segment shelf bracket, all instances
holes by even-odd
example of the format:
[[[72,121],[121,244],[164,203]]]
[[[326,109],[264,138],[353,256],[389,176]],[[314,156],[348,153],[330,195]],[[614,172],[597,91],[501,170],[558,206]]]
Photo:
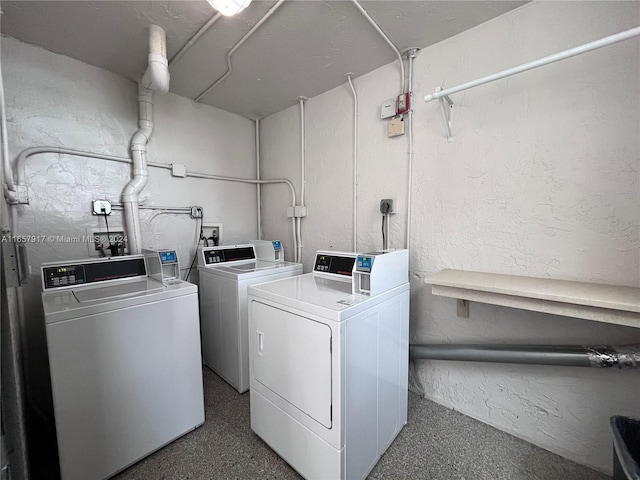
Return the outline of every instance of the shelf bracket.
[[[457,299],[457,316],[463,318],[469,318],[469,301],[467,300],[461,299]]]
[[[453,141],[453,135],[452,131],[453,127],[452,119],[454,104],[450,97],[447,95],[438,98],[441,108],[447,132],[447,141],[451,144]],[[442,91],[445,87],[440,86],[436,88],[436,92]]]

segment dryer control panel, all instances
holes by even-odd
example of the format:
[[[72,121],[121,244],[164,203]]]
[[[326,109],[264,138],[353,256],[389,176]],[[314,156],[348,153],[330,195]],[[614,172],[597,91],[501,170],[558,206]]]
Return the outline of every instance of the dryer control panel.
[[[145,260],[143,255],[116,257],[100,259],[82,260],[68,263],[62,262],[45,263],[41,265],[42,283],[43,291],[61,288],[83,285],[93,283],[125,279],[147,275]]]
[[[317,251],[313,272],[313,273],[331,277],[336,279],[350,282],[354,265],[357,255],[356,253],[333,252],[329,252]]]

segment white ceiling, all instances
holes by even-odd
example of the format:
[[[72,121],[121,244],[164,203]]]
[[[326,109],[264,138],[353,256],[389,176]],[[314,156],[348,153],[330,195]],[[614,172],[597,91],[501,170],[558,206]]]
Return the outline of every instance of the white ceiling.
[[[346,82],[345,74],[352,71],[356,77],[396,60],[395,54],[350,0],[287,0],[232,56],[233,71],[224,81],[202,98],[202,102],[252,119],[262,118],[295,104],[299,96],[313,97]],[[134,80],[139,78],[145,69],[148,50],[148,25],[153,22],[166,30],[168,57],[172,58],[216,12],[205,0],[161,1],[58,1],[2,0],[2,30],[3,34],[117,73]],[[402,53],[410,47],[424,48],[520,6],[524,1],[472,1],[362,0],[361,4]],[[255,0],[246,10],[234,17],[222,17],[171,67],[171,91],[192,99],[200,94],[227,70],[226,54],[276,2],[267,0]]]

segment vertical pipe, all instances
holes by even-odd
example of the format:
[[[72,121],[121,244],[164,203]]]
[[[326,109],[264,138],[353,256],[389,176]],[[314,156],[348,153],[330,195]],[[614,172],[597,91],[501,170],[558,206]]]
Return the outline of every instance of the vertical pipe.
[[[6,106],[4,90],[4,86],[1,65],[0,68],[0,130],[1,136],[0,140],[2,143],[1,147],[3,172],[4,172],[3,185],[6,184],[7,188],[12,191],[16,191],[16,186],[14,182],[12,167],[9,159],[7,126],[6,117]]]
[[[413,167],[414,145],[413,118],[413,105],[408,114],[409,145],[408,160],[408,176],[407,181],[408,185],[407,192],[407,213],[406,236],[406,248],[409,252],[409,265],[411,256],[410,248],[411,238],[412,206],[412,185]],[[409,60],[408,91],[412,96],[413,82],[413,62],[419,51],[416,47],[406,52]]]
[[[298,97],[300,108],[300,120],[301,142],[301,201],[300,203],[303,207],[305,203],[306,174],[305,143],[305,116],[304,103],[308,98],[300,96]]]
[[[142,240],[138,204],[139,193],[145,188],[148,178],[148,171],[146,155],[147,145],[153,131],[153,115],[152,110],[153,92],[139,83],[139,92],[138,96],[139,110],[138,130],[134,135],[131,144],[131,152],[133,163],[133,177],[123,190],[122,197],[125,225],[129,242],[129,250],[131,254],[139,254],[142,249]]]
[[[300,206],[304,207],[305,203],[306,177],[306,160],[305,153],[306,155],[305,132],[305,114],[304,103],[308,98],[301,96],[298,99],[300,107],[300,133],[301,137],[300,141],[301,149],[301,189]],[[302,260],[302,251],[303,247],[302,236],[302,226],[301,228],[302,217],[294,217],[297,224],[296,230],[298,245],[298,252],[297,256],[300,263]]]
[[[258,181],[261,179],[260,168],[260,120],[256,118],[255,123],[255,137],[256,159],[256,178]],[[261,187],[260,183],[256,183],[257,201],[257,239],[260,240],[262,239],[261,221]]]
[[[358,150],[358,129],[359,111],[357,94],[352,81],[352,72],[347,75],[348,82],[351,89],[354,101],[354,127],[353,150],[353,252],[357,252],[357,194],[358,178],[357,176],[358,172],[357,168]]]

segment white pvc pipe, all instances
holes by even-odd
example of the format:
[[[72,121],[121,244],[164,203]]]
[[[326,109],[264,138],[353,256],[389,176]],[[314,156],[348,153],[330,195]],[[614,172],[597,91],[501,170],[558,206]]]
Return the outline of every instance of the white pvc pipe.
[[[142,253],[142,237],[138,206],[139,193],[144,189],[148,181],[147,152],[147,145],[153,131],[152,91],[147,89],[139,82],[138,97],[139,111],[138,130],[134,135],[130,145],[133,167],[133,176],[122,192],[122,201],[124,205],[124,221],[129,243],[129,250],[131,254]]]
[[[29,147],[20,153],[17,160],[18,185],[24,185],[26,177],[26,160],[33,155],[39,154],[52,153],[94,158],[121,163],[132,164],[132,159],[125,157],[121,157],[51,146]],[[248,179],[237,177],[229,177],[211,174],[192,172],[186,172],[186,177],[199,178],[239,183],[258,184],[273,184],[282,183],[287,185],[291,192],[293,206],[295,203],[296,194],[294,184],[286,179],[278,179],[260,180]],[[156,162],[147,162],[147,166],[157,168],[172,170],[172,165]]]
[[[199,38],[223,15],[221,13],[217,12],[214,16],[205,23],[174,56],[172,58],[169,62],[168,66],[170,67],[174,66],[177,61],[185,54],[188,49],[192,47]]]
[[[256,180],[261,180],[260,167],[260,120],[256,118],[255,123],[255,137],[256,159]],[[261,219],[261,186],[258,182],[256,185],[257,205],[257,239],[260,240],[262,239]]]
[[[141,80],[141,84],[147,89],[166,94],[169,90],[170,73],[169,75],[168,63],[166,55],[166,33],[161,27],[154,25],[149,25],[149,43],[148,66]]]
[[[195,102],[199,102],[203,97],[219,84],[231,73],[232,69],[231,57],[240,46],[269,18],[282,4],[286,0],[278,0],[276,4],[252,27],[246,35],[241,38],[227,54],[227,62],[228,68],[226,72],[194,99]]]
[[[431,94],[425,95],[424,100],[428,102],[438,98],[465,90],[513,75],[578,55],[635,37],[640,35],[640,27],[636,27],[629,30],[616,34],[576,47],[554,54],[544,57],[540,59],[507,69],[491,75],[453,87],[438,91]]]
[[[357,245],[357,188],[358,184],[357,177],[358,172],[357,168],[358,150],[358,127],[359,111],[357,94],[353,84],[351,74],[347,74],[348,83],[351,89],[354,101],[354,123],[353,152],[353,252],[358,252]]]
[[[0,66],[0,136],[1,134],[0,140],[2,144],[2,165],[4,178],[3,179],[3,183],[9,191],[14,192],[16,191],[16,186],[14,180],[12,167],[9,159],[7,126],[6,117],[6,106],[2,70]]]
[[[354,4],[362,14],[376,30],[385,41],[389,45],[396,55],[398,59],[400,65],[401,73],[400,94],[404,93],[405,83],[405,72],[404,65],[401,53],[398,49],[384,32],[377,24],[364,8],[361,6],[357,0],[351,0]]]
[[[412,219],[412,187],[414,147],[413,114],[413,109],[410,109],[408,113],[409,146],[408,159],[408,177],[407,182],[408,186],[407,191],[407,213],[406,236],[406,248],[409,253],[409,264],[410,262],[411,227]],[[413,84],[413,63],[415,56],[415,52],[411,52],[408,57],[409,61],[409,92],[412,92]]]
[[[301,190],[300,205],[304,207],[305,203],[306,175],[306,155],[305,132],[305,114],[304,103],[307,99],[304,97],[298,97],[300,108],[300,132],[301,138],[300,142],[301,150]],[[295,217],[297,225],[297,234],[298,262],[302,262],[302,251],[303,247],[302,236],[302,229],[301,225],[302,221],[302,217]]]
[[[297,224],[296,220],[294,215],[294,217],[291,217],[292,223],[292,233],[294,241],[294,262],[297,263],[299,262],[298,253],[297,235],[297,231],[296,228]]]
[[[31,156],[39,154],[52,153],[94,158],[121,163],[131,164],[132,160],[128,158],[95,153],[57,147],[45,146],[27,148],[20,152],[16,161],[18,178],[18,185],[26,185],[26,161]],[[256,180],[237,177],[229,177],[217,175],[193,172],[186,172],[186,177],[197,178],[238,183],[243,183],[259,185],[270,184],[285,184],[289,187],[291,195],[291,204],[295,209],[296,197],[296,192],[293,183],[287,179],[282,178],[280,179]],[[147,166],[157,168],[172,170],[172,165],[155,162],[147,162]],[[292,216],[293,221],[294,255],[297,251],[297,242],[295,224],[295,220]],[[12,213],[13,221],[17,222],[16,206],[12,204]],[[13,232],[17,231],[17,223],[15,223]]]

